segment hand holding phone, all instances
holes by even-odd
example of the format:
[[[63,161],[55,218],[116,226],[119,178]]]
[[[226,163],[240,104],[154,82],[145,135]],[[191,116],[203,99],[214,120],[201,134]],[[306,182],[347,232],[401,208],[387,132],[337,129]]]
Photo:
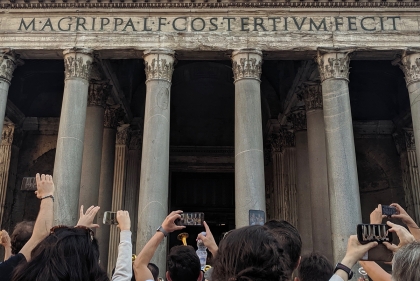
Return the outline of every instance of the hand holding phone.
[[[104,213],[103,220],[103,224],[110,225],[117,225],[118,223],[117,218],[117,214],[116,212],[106,211]]]
[[[393,215],[397,214],[397,209],[395,207],[386,205],[382,205],[382,214],[387,216],[390,217]]]
[[[184,212],[180,214],[181,218],[176,220],[175,219],[175,224],[179,226],[202,226],[204,222],[204,213],[200,212]]]

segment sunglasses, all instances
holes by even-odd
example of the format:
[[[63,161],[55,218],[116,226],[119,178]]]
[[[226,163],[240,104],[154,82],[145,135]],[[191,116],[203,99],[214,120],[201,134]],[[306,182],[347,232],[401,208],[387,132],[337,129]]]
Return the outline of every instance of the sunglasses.
[[[80,226],[71,227],[63,225],[59,225],[52,227],[50,230],[50,235],[55,234],[55,231],[59,229],[67,229],[78,228],[86,230],[89,235],[91,241],[93,241],[94,237],[94,233],[92,229],[88,227],[79,225]]]

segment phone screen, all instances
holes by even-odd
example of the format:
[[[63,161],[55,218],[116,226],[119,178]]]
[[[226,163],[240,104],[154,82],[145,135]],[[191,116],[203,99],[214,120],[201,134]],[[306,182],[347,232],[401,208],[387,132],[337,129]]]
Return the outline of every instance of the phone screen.
[[[358,225],[357,226],[357,235],[358,239],[361,244],[366,244],[370,242],[374,242],[375,241],[379,243],[386,242],[392,243],[393,237],[391,232],[389,232],[389,226],[385,224],[360,224]]]
[[[104,213],[103,220],[103,224],[111,225],[115,225],[118,224],[116,217],[116,212],[106,211]]]
[[[204,213],[202,212],[185,212],[180,214],[181,215],[181,219],[175,221],[175,222],[177,225],[186,226],[202,226],[204,221]]]

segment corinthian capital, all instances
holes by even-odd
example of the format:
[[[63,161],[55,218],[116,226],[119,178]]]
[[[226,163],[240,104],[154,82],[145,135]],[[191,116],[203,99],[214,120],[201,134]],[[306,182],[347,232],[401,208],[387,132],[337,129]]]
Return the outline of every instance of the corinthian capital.
[[[404,73],[407,86],[415,82],[419,82],[420,80],[420,53],[416,53],[407,55],[406,51],[404,53],[399,64],[400,67]]]
[[[404,131],[405,147],[406,145],[407,150],[416,150],[416,148],[414,134],[413,130],[409,128],[405,128]]]
[[[318,65],[321,81],[322,82],[328,79],[340,79],[348,81],[349,73],[349,66],[350,60],[348,52],[333,52],[322,54],[319,51],[316,58]]]
[[[305,103],[306,111],[317,109],[321,109],[323,108],[322,87],[320,83],[316,83],[312,84],[306,84],[306,86],[304,89],[304,99]]]
[[[119,121],[120,121],[123,119],[124,113],[123,109],[119,107],[118,108],[108,107],[105,109],[104,120],[104,127],[107,128],[111,128],[115,129],[118,125]]]
[[[262,70],[262,53],[260,50],[252,49],[241,49],[243,50],[234,51],[232,54],[232,65],[234,77],[235,82],[242,79],[255,79],[260,81],[260,78]]]
[[[109,85],[108,81],[101,81],[91,80],[89,85],[88,98],[88,105],[91,106],[98,106],[105,107],[106,103],[106,101],[109,95],[112,88],[112,87],[113,86]]]
[[[75,78],[79,78],[89,80],[91,72],[93,59],[92,55],[92,51],[90,49],[76,48],[71,48],[73,49],[68,49],[63,52],[64,56],[65,74],[65,79]]]
[[[294,147],[295,145],[295,134],[286,128],[281,128],[279,131],[280,141],[281,139],[281,145],[283,148],[286,147]]]
[[[13,139],[15,127],[13,124],[4,124],[3,128],[2,133],[1,145],[11,145],[13,141]]]
[[[128,124],[124,124],[120,126],[117,129],[116,144],[119,145],[129,145],[130,139],[130,125]]]
[[[13,73],[17,66],[23,64],[23,61],[19,59],[19,56],[15,54],[16,53],[12,50],[3,50],[1,55],[0,56],[0,78],[10,84],[11,80],[13,76]]]
[[[153,49],[144,52],[144,60],[146,76],[146,82],[153,80],[164,80],[168,82],[171,82],[173,70],[174,70],[174,51],[167,49]]]
[[[308,129],[307,128],[306,112],[304,110],[300,109],[297,110],[292,112],[287,116],[287,121],[291,123],[292,124],[292,128],[296,131],[300,131]]]

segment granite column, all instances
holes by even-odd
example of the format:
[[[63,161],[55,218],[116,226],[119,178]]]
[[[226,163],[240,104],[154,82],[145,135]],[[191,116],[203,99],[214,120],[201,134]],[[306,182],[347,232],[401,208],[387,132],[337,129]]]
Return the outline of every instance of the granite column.
[[[104,212],[112,209],[112,197],[114,177],[115,150],[116,144],[116,128],[118,124],[119,114],[122,110],[118,108],[107,107],[104,116],[102,145],[100,179],[98,201],[98,205],[101,207],[97,216],[97,222],[100,226],[102,224]],[[110,227],[104,226],[96,229],[96,235],[99,244],[100,260],[100,264],[104,270],[107,270],[108,262],[109,239],[110,235]]]
[[[1,141],[0,150],[0,226],[1,228],[4,211],[8,182],[10,164],[12,151],[12,146],[14,134],[15,124],[5,123],[2,129]]]
[[[296,188],[297,210],[297,229],[298,229],[302,239],[302,255],[309,254],[313,251],[312,232],[312,221],[311,216],[308,212],[308,206],[311,206],[310,177],[309,173],[308,142],[306,118],[305,110],[301,109],[298,109],[289,114],[287,119],[291,124],[295,134],[296,148]]]
[[[326,151],[325,138],[324,113],[322,107],[322,88],[319,82],[312,84],[308,84],[304,90],[304,97],[306,109],[308,148],[308,156],[310,183],[311,203],[311,209],[316,211],[311,211],[312,221],[312,238],[314,251],[322,253],[331,261],[333,261],[331,230],[331,218],[329,198],[328,179]]]
[[[56,188],[56,204],[54,204],[54,225],[75,225],[78,219],[79,213],[78,205],[80,186],[83,154],[84,132],[85,128],[89,81],[92,64],[92,55],[91,50],[78,48],[64,50],[65,81],[64,92],[60,120],[54,168],[54,180]]]
[[[329,192],[331,215],[331,220],[334,262],[339,261],[345,255],[348,237],[355,232],[356,225],[361,222],[361,210],[357,170],[349,92],[348,84],[349,68],[349,64],[350,60],[348,54],[344,52],[333,52],[323,53],[319,52],[317,58],[318,67],[322,84],[322,88],[327,156]]]
[[[146,77],[146,99],[144,123],[140,183],[137,240],[137,252],[139,252],[154,234],[168,214],[169,163],[169,144],[170,122],[170,91],[174,60],[174,51],[166,49],[154,49],[145,51],[144,58]],[[152,261],[157,265],[163,273],[166,269],[166,238],[163,243],[157,249]]]
[[[82,167],[81,182],[79,198],[79,206],[83,204],[85,210],[93,205],[98,205],[98,201],[100,181],[102,149],[104,126],[104,117],[106,101],[109,94],[110,86],[107,81],[90,80],[88,96],[88,103],[86,115],[86,123],[84,133],[85,139],[84,143]]]
[[[232,52],[232,63],[235,87],[235,217],[236,229],[248,225],[249,225],[249,210],[261,210],[265,212],[266,207],[265,200],[264,167],[264,158],[262,128],[260,79],[262,68],[262,52],[254,49],[243,49]]]
[[[13,50],[8,49],[6,50],[0,50],[1,55],[0,56],[0,122],[1,126],[3,126],[4,121],[9,89],[13,75],[12,75],[17,66],[23,63],[15,53]]]

